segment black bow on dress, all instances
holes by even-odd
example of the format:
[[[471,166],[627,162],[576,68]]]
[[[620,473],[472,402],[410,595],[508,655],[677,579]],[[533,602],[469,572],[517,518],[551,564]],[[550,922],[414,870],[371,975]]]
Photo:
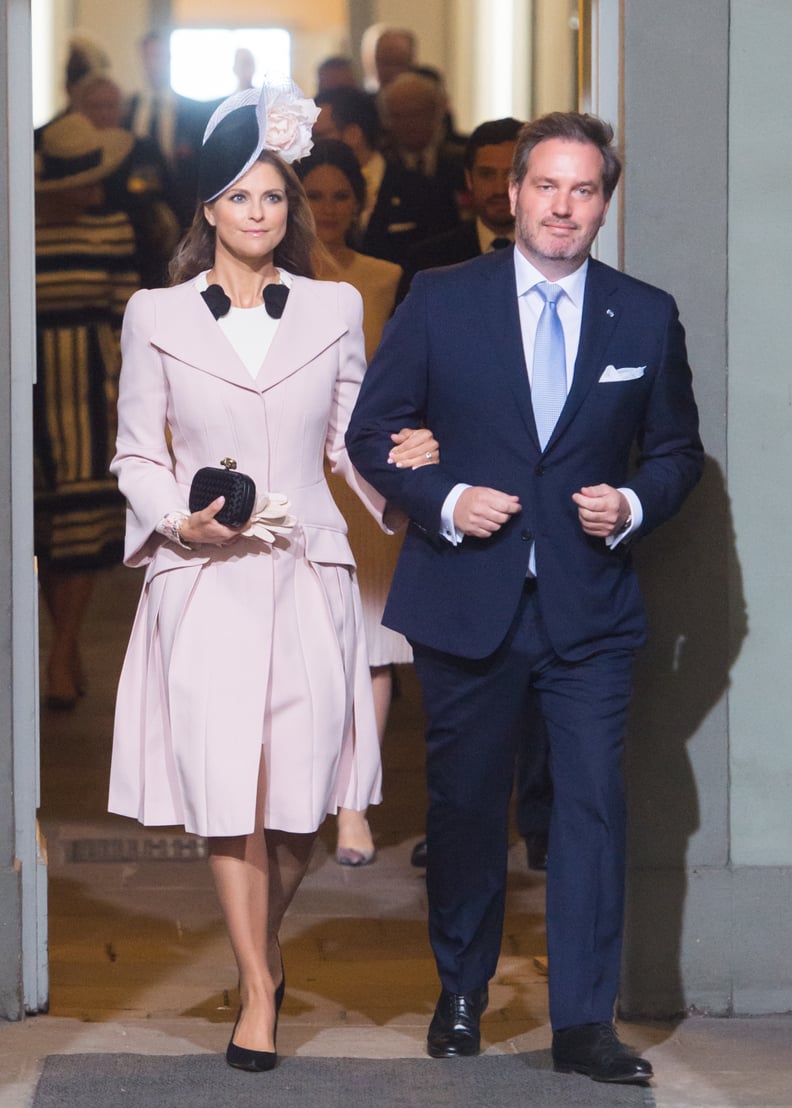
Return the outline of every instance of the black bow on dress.
[[[263,288],[263,298],[266,310],[269,316],[275,319],[281,318],[289,295],[289,290],[284,284],[269,284]],[[231,307],[231,301],[220,284],[211,284],[201,294],[213,316],[216,320],[227,314]]]

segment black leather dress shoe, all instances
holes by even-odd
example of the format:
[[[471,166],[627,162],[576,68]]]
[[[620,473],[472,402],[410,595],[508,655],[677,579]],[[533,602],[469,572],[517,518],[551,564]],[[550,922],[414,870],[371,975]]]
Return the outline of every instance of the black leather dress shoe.
[[[552,1054],[555,1071],[565,1073],[577,1072],[600,1082],[628,1084],[642,1084],[648,1082],[653,1076],[652,1066],[648,1060],[630,1053],[618,1039],[613,1025],[609,1023],[594,1023],[575,1026],[553,1032]]]
[[[525,836],[528,869],[538,871],[545,871],[547,867],[548,843],[548,835],[542,832],[530,834]]]
[[[428,1031],[427,1042],[428,1054],[434,1058],[477,1055],[480,1049],[480,1038],[479,1021],[488,1004],[488,988],[485,986],[468,994],[455,994],[443,989],[439,999]]]

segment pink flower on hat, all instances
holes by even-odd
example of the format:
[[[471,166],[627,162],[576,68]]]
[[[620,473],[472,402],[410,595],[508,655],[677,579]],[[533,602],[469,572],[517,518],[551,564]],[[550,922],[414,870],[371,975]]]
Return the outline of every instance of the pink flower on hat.
[[[313,147],[311,135],[313,124],[318,116],[319,110],[312,100],[295,98],[291,99],[279,94],[272,102],[267,104],[265,147],[277,153],[288,163],[307,155]]]

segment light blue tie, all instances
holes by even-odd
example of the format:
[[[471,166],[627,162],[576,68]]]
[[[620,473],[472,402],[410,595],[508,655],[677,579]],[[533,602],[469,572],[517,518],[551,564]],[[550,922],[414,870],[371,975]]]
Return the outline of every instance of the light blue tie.
[[[535,287],[545,301],[538,323],[535,337],[531,389],[533,409],[541,447],[544,449],[552,433],[565,402],[567,393],[565,344],[563,327],[557,311],[557,299],[563,291],[560,285],[541,281]]]

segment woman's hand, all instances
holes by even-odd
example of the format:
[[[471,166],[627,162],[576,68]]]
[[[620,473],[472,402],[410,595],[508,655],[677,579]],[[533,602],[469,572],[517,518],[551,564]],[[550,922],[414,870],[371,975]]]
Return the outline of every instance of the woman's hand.
[[[235,540],[249,526],[249,521],[238,528],[230,528],[218,522],[215,517],[225,504],[225,498],[220,496],[200,511],[191,513],[182,523],[179,529],[179,535],[182,541],[188,545],[203,544],[223,546]]]
[[[390,451],[388,457],[388,462],[399,468],[409,468],[416,469],[426,465],[439,464],[439,445],[429,428],[403,428],[400,432],[392,434],[391,438],[395,445]]]

